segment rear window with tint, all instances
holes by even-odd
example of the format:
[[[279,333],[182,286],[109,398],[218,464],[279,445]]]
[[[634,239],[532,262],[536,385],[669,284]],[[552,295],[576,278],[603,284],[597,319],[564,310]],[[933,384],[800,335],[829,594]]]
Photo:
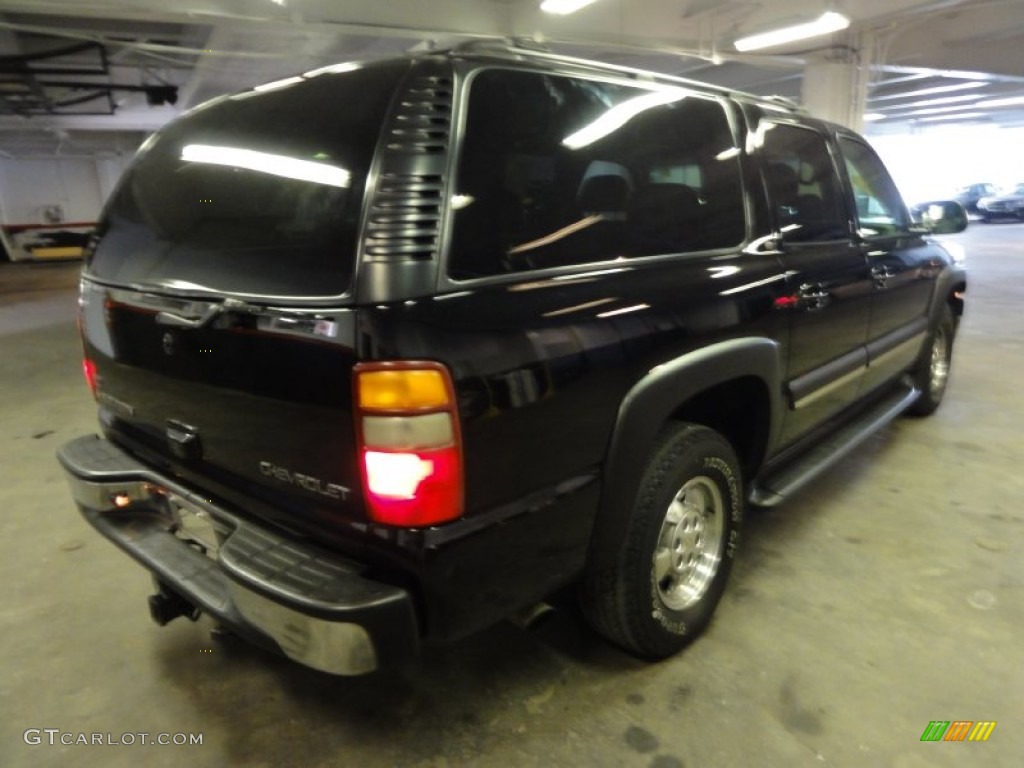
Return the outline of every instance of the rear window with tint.
[[[456,209],[448,272],[456,280],[514,272],[736,246],[744,240],[746,228],[738,148],[721,102],[681,87],[601,82],[588,79],[493,69],[477,73],[471,85],[464,141],[452,207]]]
[[[217,101],[166,127],[140,152],[105,209],[98,244],[87,269],[100,279],[123,284],[191,289],[260,296],[308,298],[343,294],[349,287],[354,267],[361,203],[367,175],[391,96],[409,64],[390,62],[339,74],[324,74],[285,88],[249,92]]]

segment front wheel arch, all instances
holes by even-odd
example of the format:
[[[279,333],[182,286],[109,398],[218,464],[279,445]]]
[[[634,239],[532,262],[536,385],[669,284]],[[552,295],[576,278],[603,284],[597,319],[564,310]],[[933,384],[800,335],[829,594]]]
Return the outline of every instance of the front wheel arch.
[[[928,416],[936,411],[944,398],[951,366],[953,345],[956,329],[956,319],[950,304],[944,304],[940,309],[927,338],[922,357],[911,374],[915,385],[922,393],[908,410],[909,414],[916,416]]]

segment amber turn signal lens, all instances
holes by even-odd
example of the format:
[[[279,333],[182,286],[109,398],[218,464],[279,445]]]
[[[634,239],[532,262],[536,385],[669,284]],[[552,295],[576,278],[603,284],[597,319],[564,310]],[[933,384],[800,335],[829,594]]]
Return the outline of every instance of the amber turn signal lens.
[[[358,374],[358,406],[365,411],[419,410],[433,408],[443,408],[450,405],[448,392],[443,375],[439,370],[427,369],[405,370],[385,370],[363,371]]]

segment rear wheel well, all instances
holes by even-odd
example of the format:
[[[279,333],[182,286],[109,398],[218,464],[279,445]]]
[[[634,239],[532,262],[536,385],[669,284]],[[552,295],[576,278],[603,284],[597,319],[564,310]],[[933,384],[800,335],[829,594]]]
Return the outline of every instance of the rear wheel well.
[[[718,384],[693,396],[677,408],[671,415],[672,420],[701,424],[716,431],[732,444],[741,465],[745,478],[753,477],[763,461],[769,433],[771,404],[767,387],[762,379],[752,376],[746,376]]]

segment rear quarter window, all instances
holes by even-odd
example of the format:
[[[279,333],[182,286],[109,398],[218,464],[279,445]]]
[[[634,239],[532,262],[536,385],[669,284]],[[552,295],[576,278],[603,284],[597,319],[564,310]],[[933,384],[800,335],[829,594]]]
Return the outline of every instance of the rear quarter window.
[[[722,103],[681,87],[613,83],[529,72],[492,69],[479,72],[471,81],[462,150],[455,183],[455,216],[449,258],[449,275],[456,280],[571,265],[736,246],[745,238],[745,222],[738,152]]]
[[[159,132],[140,152],[105,209],[96,247],[88,266],[90,273],[106,281],[261,296],[304,297],[336,296],[347,292],[353,273],[362,196],[383,121],[395,88],[409,64],[389,62],[339,74],[323,74],[284,88],[242,93],[202,107]]]

